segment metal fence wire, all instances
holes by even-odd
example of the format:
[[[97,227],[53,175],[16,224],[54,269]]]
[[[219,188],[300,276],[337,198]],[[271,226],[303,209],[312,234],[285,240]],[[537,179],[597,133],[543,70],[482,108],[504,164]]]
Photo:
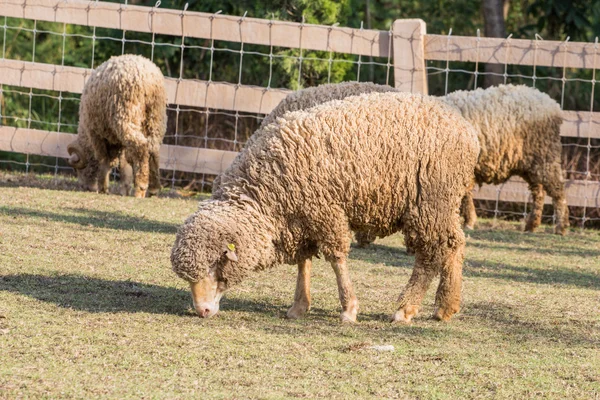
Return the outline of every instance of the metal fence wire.
[[[344,28],[334,25],[329,27],[264,19],[197,13],[186,10],[163,10],[158,2],[154,8],[99,2],[44,0],[29,5],[23,0],[4,0],[0,4],[2,48],[0,64],[0,167],[34,173],[73,174],[73,170],[66,162],[66,145],[77,131],[79,99],[83,83],[91,70],[114,55],[129,53],[141,54],[153,60],[166,76],[169,96],[168,127],[161,153],[162,183],[169,188],[183,187],[204,191],[209,190],[214,176],[225,168],[270,110],[292,90],[345,80],[370,81],[397,86],[406,84],[399,73],[399,57],[393,57],[397,41],[404,40],[414,46],[413,36],[403,36],[392,27],[387,31]],[[455,90],[472,90],[482,86],[484,78],[497,77],[497,82],[526,84],[546,92],[560,103],[565,112],[564,159],[572,224],[583,227],[599,222],[600,162],[600,119],[594,111],[599,95],[595,89],[598,42],[587,44],[584,67],[575,66],[581,45],[565,41],[557,44],[553,56],[562,67],[550,66],[543,58],[549,42],[537,36],[524,54],[522,42],[508,37],[494,46],[502,55],[503,73],[489,71],[484,67],[493,61],[489,55],[489,38],[453,37],[451,29],[448,35],[422,35],[423,74],[430,94],[443,95]],[[479,211],[495,217],[525,217],[530,203],[529,191],[523,182],[512,180],[503,186],[482,188],[477,193]],[[581,104],[573,92],[585,93],[586,105]],[[550,207],[544,215],[547,220],[553,219]],[[406,71],[415,77],[416,66]],[[531,60],[524,63],[521,53]]]

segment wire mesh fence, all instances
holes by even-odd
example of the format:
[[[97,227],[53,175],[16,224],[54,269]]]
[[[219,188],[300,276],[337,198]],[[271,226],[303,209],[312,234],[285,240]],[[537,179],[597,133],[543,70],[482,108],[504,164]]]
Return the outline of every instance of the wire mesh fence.
[[[91,70],[114,55],[129,53],[144,55],[156,63],[166,77],[169,96],[168,127],[161,153],[162,183],[169,188],[182,187],[194,190],[208,191],[215,174],[223,170],[260,124],[263,117],[291,90],[342,81],[369,81],[405,88],[405,72],[414,79],[420,61],[427,75],[425,86],[432,95],[444,95],[456,90],[470,90],[484,86],[487,82],[524,84],[538,88],[559,102],[565,113],[563,151],[572,223],[581,227],[595,225],[600,221],[598,198],[600,174],[600,120],[594,111],[600,102],[600,95],[596,89],[597,42],[588,44],[544,41],[540,36],[525,44],[523,40],[456,37],[433,35],[419,37],[423,44],[415,47],[414,34],[394,32],[394,25],[387,31],[314,25],[264,19],[161,9],[159,3],[154,7],[83,1],[39,0],[33,3],[22,0],[3,0],[0,12],[0,37],[2,41],[0,72],[0,168],[29,172],[74,173],[65,161],[66,145],[77,131],[79,96],[84,83]],[[498,187],[484,188],[477,193],[479,211],[497,218],[525,216],[530,206],[527,185],[514,181]],[[403,52],[392,55],[402,40],[413,54]],[[549,207],[544,216],[549,222],[554,217]]]
[[[430,94],[442,96],[456,90],[472,90],[483,87],[484,83],[493,84],[522,84],[536,88],[546,93],[559,103],[564,112],[565,120],[562,133],[563,165],[568,187],[578,186],[584,189],[577,193],[571,191],[570,212],[571,224],[582,227],[592,225],[597,226],[600,219],[598,204],[598,181],[600,177],[600,116],[595,112],[600,104],[600,95],[596,89],[596,69],[600,64],[598,39],[593,43],[584,44],[580,43],[572,44],[576,49],[570,49],[569,38],[563,42],[548,42],[538,35],[526,47],[520,40],[517,47],[520,54],[512,59],[521,61],[525,57],[531,57],[530,64],[519,65],[511,64],[511,37],[497,40],[493,47],[495,51],[504,50],[503,63],[490,65],[479,60],[482,37],[470,38],[471,43],[465,43],[462,37],[453,38],[451,29],[446,37],[437,36],[437,40],[446,43],[442,48],[447,53],[437,55],[437,60],[428,60],[427,67]],[[525,184],[509,186],[498,186],[486,197],[481,195],[476,207],[479,213],[496,218],[501,217],[524,219],[531,207],[531,196]],[[558,67],[536,64],[541,47],[563,66]],[[456,61],[450,52],[459,52],[463,50],[474,53],[474,57],[464,56],[470,61]],[[553,209],[547,204],[543,217],[548,222],[554,222]],[[571,59],[582,60],[576,68],[568,68]],[[502,201],[501,193],[507,194],[512,192],[511,201]]]

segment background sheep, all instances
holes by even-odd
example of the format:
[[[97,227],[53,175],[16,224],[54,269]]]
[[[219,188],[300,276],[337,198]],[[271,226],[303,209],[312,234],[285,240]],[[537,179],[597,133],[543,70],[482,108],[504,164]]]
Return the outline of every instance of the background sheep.
[[[475,130],[456,111],[431,97],[405,93],[374,93],[339,101],[332,101],[309,110],[289,113],[260,129],[252,146],[248,146],[239,156],[236,167],[225,171],[220,189],[208,200],[200,203],[199,210],[187,220],[178,233],[171,255],[173,271],[190,283],[196,311],[203,318],[217,313],[222,294],[254,271],[271,267],[279,263],[298,264],[299,271],[294,305],[288,312],[289,317],[299,317],[310,308],[309,288],[311,257],[321,252],[331,264],[336,274],[342,310],[341,321],[356,321],[358,303],[352,287],[346,262],[350,244],[351,231],[370,229],[379,234],[389,234],[399,229],[413,241],[416,257],[413,273],[399,299],[400,305],[392,320],[408,322],[416,314],[425,293],[435,275],[442,273],[436,299],[435,318],[446,320],[459,310],[463,254],[465,241],[458,215],[461,200],[471,182],[479,147]]]
[[[546,94],[527,86],[501,85],[485,89],[454,92],[440,99],[459,110],[462,114],[477,130],[481,146],[481,150],[475,170],[472,188],[476,184],[500,184],[506,182],[512,175],[520,176],[528,183],[533,202],[532,210],[527,217],[525,231],[533,232],[540,224],[544,202],[545,191],[552,199],[556,217],[555,233],[564,235],[569,225],[569,215],[565,195],[563,172],[561,168],[561,151],[560,128],[562,121],[560,106]],[[461,210],[466,228],[473,229],[477,217],[470,189],[463,200]],[[356,238],[361,247],[376,239],[372,232],[357,232]]]
[[[560,106],[546,94],[527,86],[501,85],[496,87],[471,91],[456,91],[442,98],[446,103],[459,109],[463,116],[470,121],[478,132],[481,146],[481,150],[475,170],[475,184],[500,184],[506,182],[513,175],[519,176],[527,182],[533,199],[533,208],[527,219],[525,230],[531,232],[540,225],[544,200],[545,192],[552,198],[557,222],[554,232],[564,236],[569,224],[563,174],[561,167],[561,149],[560,128],[562,121]],[[466,227],[473,228],[476,221],[476,215],[472,197],[472,191],[468,191],[462,206]]]
[[[78,171],[79,180],[85,189],[107,193],[111,167],[121,158],[123,167],[127,168],[125,159],[132,164],[135,181],[135,197],[144,197],[149,186],[149,194],[156,194],[160,189],[159,162],[159,151],[166,129],[166,110],[167,98],[164,83],[164,78],[159,68],[148,59],[135,55],[124,55],[111,58],[93,71],[83,90],[79,111],[78,138],[67,147],[70,155],[69,163]],[[127,170],[122,168],[126,182]]]

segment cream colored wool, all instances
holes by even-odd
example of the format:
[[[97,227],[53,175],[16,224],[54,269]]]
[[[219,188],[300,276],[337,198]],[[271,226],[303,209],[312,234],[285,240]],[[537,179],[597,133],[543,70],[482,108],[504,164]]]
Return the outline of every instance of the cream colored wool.
[[[111,58],[93,71],[83,90],[79,111],[78,138],[67,147],[71,156],[70,163],[77,168],[80,181],[85,189],[107,192],[110,169],[121,159],[121,170],[125,181],[130,180],[127,171],[128,166],[126,160],[133,165],[135,178],[135,197],[144,197],[149,186],[150,195],[160,191],[159,166],[159,151],[166,129],[166,111],[167,99],[164,78],[159,68],[148,59],[135,55],[124,55]]]
[[[502,85],[485,89],[454,92],[439,99],[456,108],[477,130],[481,150],[474,173],[474,185],[505,183],[511,176],[520,176],[528,183],[533,199],[532,210],[527,218],[525,230],[532,231],[540,225],[545,192],[552,198],[557,222],[554,233],[564,235],[569,225],[569,215],[565,195],[563,172],[561,168],[561,151],[560,128],[562,121],[560,108],[556,101],[536,89],[520,85]],[[461,212],[466,228],[473,228],[477,218],[470,189],[463,200]],[[358,245],[365,245],[376,239],[372,232],[357,232]]]
[[[441,99],[448,104],[459,109],[462,114],[477,130],[481,148],[474,176],[474,184],[500,184],[505,182],[512,176],[519,176],[527,182],[533,198],[533,208],[526,222],[526,231],[532,231],[540,225],[545,192],[552,198],[557,222],[555,233],[564,235],[569,225],[568,210],[565,195],[563,172],[561,168],[561,151],[560,128],[562,121],[560,106],[546,94],[527,86],[501,85],[485,89],[454,92]],[[463,212],[466,226],[473,227],[476,219],[471,190],[463,201]]]
[[[296,91],[288,95],[265,117],[261,123],[261,127],[265,127],[286,113],[292,111],[305,110],[332,100],[342,100],[348,97],[358,95],[365,93],[398,91],[388,85],[380,85],[368,82],[361,83],[353,82],[343,82],[335,84],[325,84],[315,87],[308,88]],[[212,186],[212,192],[215,193],[220,188],[221,184],[222,175],[218,175],[215,179]],[[263,131],[259,130],[250,137],[245,145],[244,150],[249,148],[258,138],[257,133]],[[239,156],[232,162],[233,168],[237,167],[240,158]]]
[[[436,299],[438,319],[447,319],[459,309],[464,240],[458,213],[461,200],[471,182],[479,147],[475,130],[460,114],[433,97],[407,93],[372,93],[323,104],[309,110],[288,113],[258,131],[252,146],[247,146],[239,156],[236,164],[223,173],[221,188],[208,200],[200,203],[198,211],[188,219],[178,232],[171,256],[173,270],[183,279],[194,283],[213,275],[221,288],[230,288],[254,272],[282,263],[302,265],[320,252],[331,262],[337,275],[344,320],[356,315],[357,304],[345,265],[349,249],[352,231],[368,230],[384,236],[401,229],[413,242],[417,258],[412,277],[399,298],[400,307],[394,319],[407,321],[416,314],[425,292],[435,275],[442,273]],[[238,262],[229,261],[222,250],[229,244],[235,245]]]

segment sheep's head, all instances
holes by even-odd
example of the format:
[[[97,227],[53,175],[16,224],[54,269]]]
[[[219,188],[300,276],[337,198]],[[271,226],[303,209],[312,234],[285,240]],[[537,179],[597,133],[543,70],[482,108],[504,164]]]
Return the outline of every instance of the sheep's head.
[[[77,172],[79,184],[85,190],[94,192],[98,191],[98,162],[93,157],[89,158],[86,154],[91,150],[90,148],[87,152],[78,140],[77,140],[67,145],[67,150],[70,156],[68,162]]]
[[[184,225],[179,231],[171,255],[172,268],[174,272],[189,283],[191,290],[194,307],[198,315],[203,318],[211,317],[219,311],[219,301],[232,282],[231,278],[236,276],[238,270],[238,258],[235,235],[228,221],[220,221],[208,212],[198,212],[188,219]]]

